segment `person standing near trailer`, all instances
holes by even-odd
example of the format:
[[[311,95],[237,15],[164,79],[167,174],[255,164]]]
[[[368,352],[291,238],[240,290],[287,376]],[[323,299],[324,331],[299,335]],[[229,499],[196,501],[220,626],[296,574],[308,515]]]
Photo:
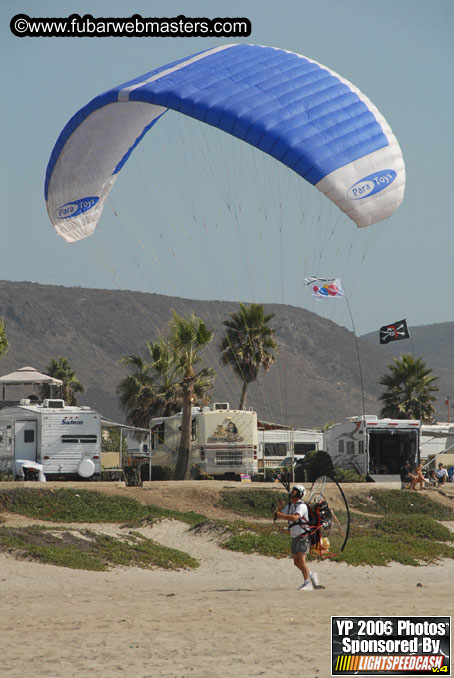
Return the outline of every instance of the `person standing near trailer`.
[[[276,519],[283,519],[288,521],[290,533],[292,539],[291,546],[291,551],[294,564],[303,574],[304,581],[298,590],[312,590],[319,586],[318,577],[315,572],[310,572],[307,564],[306,557],[310,549],[310,540],[309,513],[307,505],[303,500],[306,493],[306,488],[302,485],[295,485],[290,492],[290,501],[285,507],[282,499],[279,503],[274,515]]]

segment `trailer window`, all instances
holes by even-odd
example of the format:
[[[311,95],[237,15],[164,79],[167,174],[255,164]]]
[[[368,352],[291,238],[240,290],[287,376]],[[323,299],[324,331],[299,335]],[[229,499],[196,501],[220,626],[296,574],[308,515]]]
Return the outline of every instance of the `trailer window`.
[[[361,439],[358,443],[358,450],[359,454],[363,454],[364,452],[364,441],[362,440]]]
[[[287,447],[286,443],[274,443],[266,442],[264,446],[264,457],[283,457],[287,456]]]
[[[83,443],[97,443],[97,436],[88,434],[86,435],[81,435],[77,436],[73,435],[62,435],[62,443],[68,444],[68,443],[72,444]]]
[[[316,444],[314,443],[304,443],[300,442],[296,443],[295,441],[294,446],[294,454],[297,455],[303,455],[316,450]]]
[[[197,439],[197,423],[195,418],[192,419],[191,430],[191,440],[194,441]]]
[[[33,443],[35,438],[34,433],[35,433],[34,430],[24,430],[24,443]]]
[[[338,452],[341,454],[343,454],[344,450],[344,442],[341,438],[338,442]]]
[[[352,441],[347,441],[346,444],[346,453],[350,455],[352,455],[354,452],[354,442]]]

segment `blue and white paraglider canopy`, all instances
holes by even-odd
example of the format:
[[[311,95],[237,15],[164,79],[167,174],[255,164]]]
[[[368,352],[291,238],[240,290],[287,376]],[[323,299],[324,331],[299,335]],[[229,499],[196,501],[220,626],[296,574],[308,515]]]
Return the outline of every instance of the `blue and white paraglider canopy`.
[[[218,128],[256,147],[286,165],[322,192],[361,228],[390,217],[404,199],[405,169],[400,147],[388,124],[373,104],[354,86],[335,72],[306,57],[282,49],[246,44],[228,44],[186,58],[159,68],[101,94],[76,113],[63,130],[52,152],[46,173],[45,194],[48,213],[57,233],[70,243],[92,234],[99,220],[106,200],[119,172],[137,145],[164,113],[170,109]]]

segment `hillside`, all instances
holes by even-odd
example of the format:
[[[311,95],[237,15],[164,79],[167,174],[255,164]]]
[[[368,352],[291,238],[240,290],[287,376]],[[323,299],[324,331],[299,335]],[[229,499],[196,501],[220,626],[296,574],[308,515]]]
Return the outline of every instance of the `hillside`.
[[[4,317],[10,348],[0,365],[2,375],[29,364],[43,372],[51,357],[65,356],[87,390],[78,402],[93,406],[105,416],[120,421],[126,419],[119,406],[115,388],[128,372],[117,363],[121,357],[134,353],[145,355],[145,342],[155,340],[165,331],[173,308],[180,314],[194,312],[214,330],[215,338],[205,354],[207,364],[213,367],[217,374],[214,392],[214,401],[228,401],[233,407],[239,403],[241,385],[230,369],[220,364],[218,345],[223,332],[222,323],[229,313],[238,309],[236,302],[197,301],[146,293],[48,286],[25,282],[18,283],[0,282],[0,317]],[[362,411],[361,382],[354,335],[346,329],[307,310],[283,305],[266,305],[266,312],[276,313],[272,323],[277,330],[278,356],[269,373],[250,386],[247,405],[256,409],[260,418],[298,427],[322,426],[329,421],[337,421]],[[388,346],[380,347],[365,338],[359,338],[366,413],[377,413],[380,389],[377,383],[389,359]],[[446,374],[446,393],[454,393],[454,375]],[[6,398],[29,395],[8,389]],[[439,416],[443,419],[445,408],[442,398]],[[431,344],[432,356],[438,349]]]
[[[403,353],[410,353],[414,351],[415,357],[422,356],[428,366],[439,379],[437,383],[440,390],[438,400],[437,419],[445,421],[447,417],[447,409],[444,401],[449,397],[451,401],[450,406],[453,407],[454,393],[454,321],[424,326],[409,327],[411,340],[402,340],[388,343],[382,347],[387,363],[392,361],[393,357],[398,357]],[[361,337],[377,345],[379,344],[379,336],[378,332],[366,334]]]

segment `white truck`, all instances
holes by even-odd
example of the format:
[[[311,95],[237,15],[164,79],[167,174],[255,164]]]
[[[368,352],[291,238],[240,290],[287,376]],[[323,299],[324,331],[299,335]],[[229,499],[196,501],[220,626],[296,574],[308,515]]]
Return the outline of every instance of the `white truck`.
[[[309,429],[274,429],[262,429],[258,431],[258,449],[259,469],[262,473],[268,468],[279,468],[286,457],[294,457],[295,460],[303,458],[307,454],[313,451],[323,449],[323,432]]]
[[[235,477],[242,475],[256,475],[258,471],[257,440],[257,414],[252,410],[231,410],[228,403],[214,403],[211,408],[206,407],[202,408],[196,407],[192,408],[192,447],[190,461],[192,472],[195,477],[205,474],[212,476]],[[182,413],[173,416],[156,418],[150,421],[152,466],[174,466],[177,460],[181,431]]]
[[[389,479],[392,475],[396,481],[403,463],[408,459],[413,469],[420,461],[420,440],[421,424],[419,420],[379,419],[374,414],[349,418],[346,422],[336,424],[328,428],[324,435],[324,448],[330,455],[335,466],[343,468],[351,468],[375,481]]]
[[[24,477],[16,470],[25,462],[30,461],[42,466],[42,470],[47,480],[61,477],[79,479],[98,478],[101,470],[101,416],[89,407],[66,406],[62,399],[47,399],[40,403],[31,402],[27,398],[15,403],[0,408],[0,471],[9,472],[18,477]]]

